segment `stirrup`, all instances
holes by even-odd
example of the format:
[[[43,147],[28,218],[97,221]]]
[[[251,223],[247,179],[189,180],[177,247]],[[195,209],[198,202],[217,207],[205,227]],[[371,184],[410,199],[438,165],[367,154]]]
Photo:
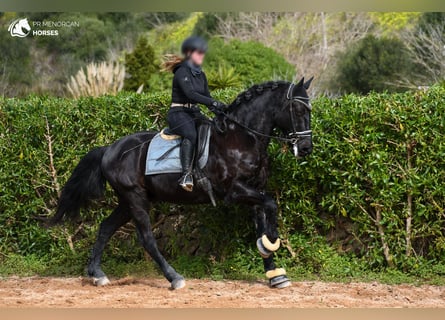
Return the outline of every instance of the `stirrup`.
[[[181,177],[179,185],[186,191],[191,192],[193,191],[194,184],[193,183],[193,177],[191,173],[187,172]]]

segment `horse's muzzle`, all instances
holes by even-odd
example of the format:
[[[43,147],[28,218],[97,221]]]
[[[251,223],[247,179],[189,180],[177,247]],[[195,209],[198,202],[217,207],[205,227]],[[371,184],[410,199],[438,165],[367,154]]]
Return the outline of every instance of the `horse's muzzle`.
[[[312,152],[312,142],[310,141],[301,141],[303,142],[293,144],[293,152],[295,157],[298,158],[304,157],[308,155]]]

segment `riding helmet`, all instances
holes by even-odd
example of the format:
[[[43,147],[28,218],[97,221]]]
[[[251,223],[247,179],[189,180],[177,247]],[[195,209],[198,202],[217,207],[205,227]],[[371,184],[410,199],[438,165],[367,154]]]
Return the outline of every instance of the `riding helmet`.
[[[207,41],[202,38],[198,36],[192,36],[188,38],[182,43],[181,50],[182,54],[186,55],[188,52],[192,52],[198,50],[204,52],[206,52],[208,48]]]

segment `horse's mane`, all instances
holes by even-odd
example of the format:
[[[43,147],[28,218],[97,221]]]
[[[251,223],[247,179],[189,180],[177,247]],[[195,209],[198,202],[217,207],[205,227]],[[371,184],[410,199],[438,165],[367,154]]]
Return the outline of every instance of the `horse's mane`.
[[[285,86],[283,85],[289,86],[291,82],[283,81],[269,81],[263,83],[254,85],[248,89],[240,93],[236,98],[229,106],[229,110],[234,108],[240,105],[241,103],[250,101],[252,99],[263,94],[267,90],[273,91],[280,87]]]

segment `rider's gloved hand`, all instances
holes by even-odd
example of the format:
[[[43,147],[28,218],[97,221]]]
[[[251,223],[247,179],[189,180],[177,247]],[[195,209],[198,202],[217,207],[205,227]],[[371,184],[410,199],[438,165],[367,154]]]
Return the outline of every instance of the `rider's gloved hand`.
[[[212,105],[209,106],[209,110],[213,112],[213,113],[217,115],[221,114],[225,111],[226,107],[227,106],[223,103],[215,100],[216,101],[213,101]]]

